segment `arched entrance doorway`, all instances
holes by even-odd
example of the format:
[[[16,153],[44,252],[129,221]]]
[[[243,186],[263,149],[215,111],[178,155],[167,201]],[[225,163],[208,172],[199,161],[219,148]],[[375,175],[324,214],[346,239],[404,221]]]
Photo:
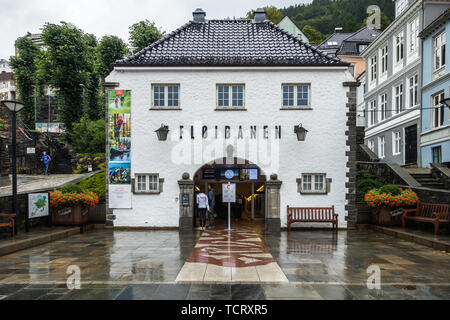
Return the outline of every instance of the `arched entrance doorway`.
[[[222,185],[229,182],[236,185],[236,202],[231,204],[231,217],[234,222],[247,222],[258,221],[258,224],[264,226],[267,201],[265,183],[266,185],[266,174],[256,165],[247,160],[236,158],[221,158],[207,163],[197,170],[193,177],[194,187],[194,199],[197,192],[208,190],[208,185],[211,185],[215,192],[215,204],[216,222],[227,221],[228,211],[228,204],[222,202]],[[196,208],[194,204],[194,218]],[[193,219],[193,224],[195,223],[195,219]]]

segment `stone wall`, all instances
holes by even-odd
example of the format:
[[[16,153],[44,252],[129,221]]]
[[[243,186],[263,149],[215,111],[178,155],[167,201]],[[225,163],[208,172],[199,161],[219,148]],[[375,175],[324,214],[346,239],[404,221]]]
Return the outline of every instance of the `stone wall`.
[[[380,178],[388,184],[402,185],[404,186],[417,187],[422,186],[418,182],[401,167],[395,164],[388,163],[382,162],[360,162],[356,163],[359,170],[365,170],[375,175]]]
[[[450,168],[438,163],[431,163],[431,169],[433,176],[437,178],[440,182],[444,184],[447,189],[450,190]]]

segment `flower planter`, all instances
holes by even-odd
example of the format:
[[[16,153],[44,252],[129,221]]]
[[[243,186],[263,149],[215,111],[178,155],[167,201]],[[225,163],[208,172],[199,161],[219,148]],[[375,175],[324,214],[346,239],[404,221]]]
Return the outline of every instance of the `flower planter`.
[[[385,206],[381,207],[372,208],[371,215],[372,224],[386,226],[400,226],[401,224],[401,213],[400,215],[392,216],[391,213],[392,211],[401,210],[401,208],[393,208]]]
[[[64,225],[79,226],[84,225],[88,223],[89,213],[89,208],[77,205],[72,207],[52,208],[52,225]]]

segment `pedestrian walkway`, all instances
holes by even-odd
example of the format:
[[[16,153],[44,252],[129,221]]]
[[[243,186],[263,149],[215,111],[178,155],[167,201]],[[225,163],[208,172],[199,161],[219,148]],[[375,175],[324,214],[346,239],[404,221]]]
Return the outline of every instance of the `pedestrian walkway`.
[[[217,228],[213,230],[204,231],[177,277],[175,282],[191,282],[210,283],[233,282],[245,283],[248,282],[288,282],[287,278],[273,257],[266,249],[260,237],[249,227],[242,225],[238,225],[234,231],[228,231]]]

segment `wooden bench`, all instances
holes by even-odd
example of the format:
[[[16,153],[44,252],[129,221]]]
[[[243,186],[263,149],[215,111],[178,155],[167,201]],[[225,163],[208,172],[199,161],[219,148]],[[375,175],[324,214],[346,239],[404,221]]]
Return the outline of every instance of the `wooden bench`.
[[[434,229],[436,235],[439,231],[439,224],[449,224],[449,211],[450,205],[444,204],[436,204],[422,203],[419,201],[415,209],[404,209],[402,217],[402,227],[405,228],[406,226],[406,221],[414,221],[430,223],[434,224]]]
[[[290,231],[292,223],[299,222],[309,222],[332,223],[333,230],[337,230],[338,226],[338,215],[334,211],[334,206],[330,207],[321,207],[323,208],[315,207],[293,207],[287,206],[287,225],[288,231]]]
[[[9,221],[5,223],[6,222],[0,222],[0,228],[6,227],[10,227],[11,229],[11,236],[14,237],[15,230],[14,229],[14,222],[15,214],[6,214],[0,213],[0,219],[3,218],[5,218],[9,220]]]

